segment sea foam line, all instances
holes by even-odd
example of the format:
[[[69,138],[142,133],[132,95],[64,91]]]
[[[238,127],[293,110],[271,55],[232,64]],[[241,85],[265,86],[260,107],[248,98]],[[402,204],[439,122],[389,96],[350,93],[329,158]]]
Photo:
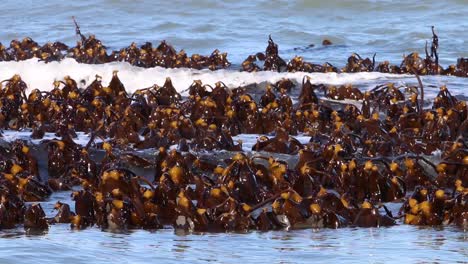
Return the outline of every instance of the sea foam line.
[[[205,84],[214,85],[217,81],[221,81],[231,88],[257,83],[267,82],[275,82],[285,77],[300,83],[305,75],[310,76],[312,83],[318,83],[338,85],[360,82],[367,82],[375,80],[408,78],[404,75],[385,74],[376,72],[348,73],[306,73],[302,72],[290,73],[281,73],[265,71],[252,73],[229,70],[219,70],[215,71],[187,69],[168,69],[159,67],[151,68],[142,68],[133,66],[125,62],[116,62],[94,65],[78,63],[73,59],[66,59],[59,62],[42,63],[36,59],[31,59],[26,61],[14,62],[0,62],[0,80],[8,79],[18,73],[28,86],[28,92],[36,88],[46,92],[52,89],[54,80],[61,80],[67,75],[79,82],[84,81],[84,87],[92,82],[96,75],[100,75],[103,81],[103,85],[107,85],[111,79],[113,70],[119,71],[118,75],[128,92],[132,92],[138,89],[149,87],[155,84],[162,85],[167,77],[171,77],[174,87],[180,92],[185,90],[196,80],[200,80]]]

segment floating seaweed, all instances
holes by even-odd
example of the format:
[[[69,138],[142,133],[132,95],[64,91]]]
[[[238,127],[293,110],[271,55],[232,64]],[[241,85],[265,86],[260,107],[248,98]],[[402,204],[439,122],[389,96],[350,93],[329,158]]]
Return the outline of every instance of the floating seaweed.
[[[47,43],[42,46],[27,36],[22,40],[12,40],[7,48],[0,43],[0,61],[20,61],[35,58],[45,62],[59,61],[65,58],[74,58],[78,63],[95,64],[100,64],[118,61],[127,62],[135,66],[147,68],[153,67],[207,69],[214,70],[231,68],[231,64],[228,59],[228,54],[215,49],[210,55],[188,54],[183,50],[178,51],[164,40],[155,48],[152,43],[147,42],[140,46],[132,42],[129,47],[111,51],[94,35],[85,36],[73,16],[76,34],[80,38],[75,46],[70,47],[60,42]],[[353,53],[348,59],[345,66],[340,69],[328,62],[317,64],[305,61],[302,57],[296,56],[287,62],[279,54],[279,48],[270,35],[265,53],[259,52],[254,55],[249,55],[241,64],[241,71],[252,72],[260,71],[293,72],[345,72],[349,73],[358,72],[377,72],[399,74],[438,75],[446,75],[462,77],[468,77],[468,58],[459,58],[456,64],[443,68],[439,63],[439,40],[434,27],[432,27],[432,38],[430,52],[428,52],[427,43],[425,49],[425,58],[420,57],[418,51],[405,56],[402,62],[398,65],[393,65],[386,61],[376,63],[376,53],[371,59],[362,57],[357,53]],[[328,40],[324,40],[322,45],[327,46],[333,44]]]
[[[176,91],[169,77],[163,84],[137,90],[129,94],[115,71],[109,84],[103,84],[100,75],[85,89],[78,89],[75,81],[69,77],[53,83],[51,92],[33,91],[26,97],[27,86],[18,75],[3,81],[0,93],[0,128],[8,130],[30,130],[32,137],[40,139],[47,133],[54,133],[57,138],[41,143],[48,156],[45,173],[37,168],[41,157],[30,152],[36,145],[23,141],[5,142],[0,148],[0,229],[12,228],[22,224],[26,229],[44,231],[51,224],[67,223],[76,229],[98,226],[103,229],[157,229],[169,224],[177,229],[206,232],[291,229],[300,228],[338,228],[346,226],[372,227],[396,225],[402,219],[402,223],[416,225],[456,225],[466,229],[468,221],[468,149],[466,143],[468,127],[468,109],[465,101],[455,98],[444,85],[427,109],[421,102],[424,87],[401,87],[389,83],[364,92],[350,85],[338,86],[312,84],[307,76],[297,85],[287,79],[267,85],[263,95],[255,98],[243,86],[232,90],[219,81],[212,87],[196,80],[187,89],[189,96],[184,97]],[[73,193],[74,207],[60,202],[56,204],[57,215],[47,220],[40,204],[54,191],[77,188]],[[236,142],[232,137],[241,134],[262,134],[250,151],[243,151],[242,142]],[[277,69],[284,66],[276,56],[275,47],[271,43],[270,66]],[[403,202],[399,215],[395,215],[384,205],[389,202]],[[89,133],[89,142],[83,146],[74,141],[78,132]],[[299,100],[294,104],[290,92],[300,88]],[[294,135],[308,135],[311,141],[300,143]],[[137,175],[137,169],[152,168],[149,175]],[[434,151],[441,151],[440,161],[429,159]],[[136,150],[151,150],[150,156],[143,156]],[[203,153],[217,153],[207,158]]]

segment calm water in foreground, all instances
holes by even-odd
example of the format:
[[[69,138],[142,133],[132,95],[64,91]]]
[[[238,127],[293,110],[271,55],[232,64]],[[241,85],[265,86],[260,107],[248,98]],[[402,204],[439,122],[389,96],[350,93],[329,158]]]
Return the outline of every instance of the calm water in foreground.
[[[468,2],[464,0],[434,1],[364,1],[257,1],[253,3],[234,1],[135,1],[131,2],[105,0],[68,2],[53,0],[45,1],[2,1],[0,21],[0,41],[7,45],[11,39],[29,36],[41,43],[59,40],[71,45],[77,40],[70,16],[76,16],[84,34],[93,33],[112,49],[120,49],[134,41],[141,44],[148,40],[157,43],[164,39],[179,49],[184,49],[189,53],[208,54],[216,48],[229,53],[229,59],[238,66],[248,54],[264,50],[269,33],[280,46],[280,55],[287,59],[300,55],[313,62],[320,63],[328,61],[342,67],[352,51],[368,57],[377,52],[376,61],[388,60],[398,65],[403,55],[415,51],[424,53],[424,43],[431,38],[430,26],[435,24],[440,40],[440,62],[445,66],[456,62],[456,58],[468,55],[468,18]],[[71,230],[68,225],[55,225],[45,234],[25,234],[22,228],[0,231],[0,263],[51,263],[143,263],[164,262],[271,263],[326,262],[344,263],[357,261],[374,263],[393,262],[407,263],[426,262],[439,262],[462,263],[468,261],[468,232],[451,227],[439,228],[423,228],[401,225],[389,228],[356,228],[265,232],[253,232],[245,234],[222,233],[208,234],[180,234],[169,228],[152,232],[140,230],[123,233],[106,232],[94,227],[79,231]],[[142,88],[173,74],[175,84],[182,80],[189,84],[193,79],[192,72],[179,71],[175,72],[135,69],[123,65],[101,66],[52,65],[36,67],[34,63],[13,65],[0,63],[0,74],[2,78],[18,72],[34,87],[50,83],[55,78],[68,74],[77,74],[77,78],[92,78],[98,69],[106,81],[114,68],[122,68],[120,72],[124,84],[133,80]],[[433,95],[441,84],[447,84],[459,95],[468,95],[466,79],[447,77],[425,77],[424,81]],[[219,73],[204,73],[203,78],[210,82],[225,78],[227,83],[238,84],[249,77],[256,81],[274,77],[263,75],[240,75],[236,73],[223,72]],[[56,193],[43,205],[47,214],[52,215],[52,207],[56,200],[69,201],[69,193]],[[328,82],[339,80],[360,83],[363,79],[331,75],[319,75],[318,79]],[[398,77],[361,75],[369,79],[384,82]],[[324,38],[330,38],[335,44],[329,47],[320,46]],[[410,76],[400,82],[415,81]],[[188,88],[183,82],[178,90]]]
[[[121,233],[103,231],[95,227],[82,230],[71,230],[68,224],[52,225],[47,233],[39,234],[26,234],[22,227],[14,230],[0,231],[0,264],[32,263],[40,259],[40,263],[116,263],[166,263],[182,261],[193,263],[213,262],[218,263],[303,263],[317,262],[328,263],[346,263],[359,261],[361,263],[386,263],[390,262],[411,263],[431,263],[435,262],[456,263],[466,263],[468,259],[468,233],[454,227],[438,228],[426,228],[401,225],[388,228],[357,228],[329,229],[234,233],[185,234],[169,229],[152,231],[138,230]],[[59,200],[72,204],[69,192],[56,192],[43,205],[44,210],[49,217],[55,215],[52,211],[54,203]],[[391,210],[398,210],[400,204],[388,204]]]
[[[81,231],[72,231],[66,226],[52,226],[47,235],[30,236],[14,231],[3,232],[0,241],[0,263],[32,263],[40,259],[40,263],[120,263],[164,263],[179,262],[202,263],[206,262],[223,263],[345,263],[353,262],[366,263],[431,263],[435,262],[454,263],[466,263],[468,256],[467,242],[468,234],[448,228],[442,230],[407,226],[398,226],[390,228],[353,229],[349,228],[337,230],[302,230],[286,232],[276,232],[237,234],[230,233],[193,235],[175,234],[173,230],[160,230],[153,232],[140,230],[128,233],[117,233],[103,232],[94,228]]]

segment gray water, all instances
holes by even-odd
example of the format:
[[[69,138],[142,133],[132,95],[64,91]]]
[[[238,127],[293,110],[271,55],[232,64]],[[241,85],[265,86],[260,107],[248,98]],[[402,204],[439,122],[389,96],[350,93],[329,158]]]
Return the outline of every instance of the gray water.
[[[466,263],[468,259],[468,233],[455,227],[420,227],[401,225],[385,228],[308,229],[302,230],[238,233],[202,233],[190,234],[176,231],[169,228],[153,231],[139,230],[120,232],[103,231],[95,226],[84,230],[72,230],[68,224],[51,225],[47,232],[39,234],[28,234],[22,228],[0,231],[0,263],[31,263],[38,260],[42,263],[127,263],[174,263],[179,262],[204,263],[208,262],[221,263],[308,263],[312,262],[323,263],[397,263]],[[49,217],[54,216],[53,206],[57,200],[72,204],[69,192],[55,192],[42,206]],[[398,210],[400,204],[389,204],[390,211]]]
[[[153,1],[149,0],[127,1],[106,0],[86,1],[38,1],[24,0],[19,5],[17,1],[5,0],[1,4],[2,14],[0,18],[0,41],[8,44],[11,39],[29,36],[41,43],[58,40],[73,45],[77,40],[71,16],[76,16],[84,34],[93,33],[110,48],[117,49],[127,46],[133,41],[140,44],[149,41],[156,43],[165,39],[179,49],[184,49],[190,53],[210,54],[216,48],[229,53],[229,58],[235,63],[239,63],[248,55],[265,49],[269,33],[279,45],[281,55],[291,59],[295,54],[303,56],[308,60],[319,63],[327,61],[342,66],[353,52],[370,57],[376,52],[376,61],[388,60],[394,63],[401,63],[402,55],[417,51],[424,55],[424,45],[426,40],[430,42],[432,35],[430,26],[435,25],[439,38],[440,52],[440,62],[445,66],[456,62],[456,58],[468,55],[466,47],[468,43],[468,20],[465,16],[468,12],[467,0],[426,1],[374,0],[281,1],[277,0],[243,1],[234,0],[222,1],[199,0],[193,1]],[[320,44],[326,37],[336,44],[325,48]],[[300,49],[314,43],[314,49]]]
[[[128,233],[118,233],[102,232],[96,229],[89,229],[81,231],[71,231],[65,226],[55,226],[50,229],[48,234],[41,236],[30,236],[19,233],[4,234],[0,241],[0,263],[32,263],[37,260],[41,263],[172,263],[180,262],[201,263],[211,262],[218,263],[345,263],[355,262],[364,263],[466,263],[468,253],[466,242],[468,238],[466,233],[449,230],[438,230],[404,226],[376,229],[354,229],[348,228],[340,230],[302,230],[287,232],[276,232],[237,234],[232,233],[222,234],[204,234],[178,235],[172,230],[160,230],[153,232],[139,230]]]
[[[424,43],[432,37],[430,25],[436,26],[440,47],[440,62],[445,66],[456,62],[456,58],[468,55],[467,43],[468,39],[468,0],[428,1],[341,1],[337,0],[317,1],[226,1],[222,2],[202,0],[192,1],[115,1],[107,0],[85,1],[4,1],[0,6],[0,42],[7,44],[11,39],[29,36],[40,43],[59,40],[71,45],[77,41],[71,16],[75,15],[84,34],[93,33],[110,48],[117,49],[127,46],[133,41],[141,44],[148,40],[155,43],[165,39],[179,49],[184,49],[189,53],[208,54],[216,48],[229,53],[229,60],[238,65],[247,55],[264,50],[269,33],[279,45],[281,55],[287,60],[297,54],[314,63],[330,62],[343,67],[349,54],[356,52],[363,56],[372,56],[375,51],[377,61],[388,60],[399,65],[403,55],[415,51],[424,53]],[[120,233],[104,231],[94,227],[78,231],[62,224],[53,226],[44,234],[26,234],[21,228],[0,231],[0,263],[64,263],[131,263],[176,262],[265,263],[332,262],[340,263],[363,262],[375,263],[394,262],[406,263],[427,262],[466,263],[468,259],[468,233],[455,227],[425,228],[402,225],[386,228],[356,228],[282,231],[268,232],[196,234],[181,234],[171,229],[152,231],[139,230]],[[448,83],[454,86],[458,94],[467,95],[466,79],[440,76],[422,78],[436,91],[438,85]],[[52,208],[57,199],[71,203],[69,192],[54,193],[43,206],[48,216],[53,215]],[[330,39],[335,45],[324,47],[320,44],[324,38]],[[314,48],[305,48],[314,43]]]

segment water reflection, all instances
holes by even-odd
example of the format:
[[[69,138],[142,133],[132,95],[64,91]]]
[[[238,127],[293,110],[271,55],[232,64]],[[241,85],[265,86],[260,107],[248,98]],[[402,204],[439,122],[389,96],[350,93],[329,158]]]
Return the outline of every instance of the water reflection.
[[[24,235],[25,233],[24,231],[15,229],[9,229],[11,230],[6,230],[0,231],[0,238],[3,239],[3,238],[8,239],[13,238],[18,238]]]
[[[95,227],[79,231],[71,230],[68,225],[52,225],[49,232],[36,235],[29,234],[21,228],[0,231],[0,263],[30,263],[37,258],[54,260],[59,263],[65,259],[78,263],[83,263],[92,258],[98,263],[106,263],[110,261],[134,263],[147,263],[156,259],[165,262],[173,262],[182,260],[197,263],[215,262],[236,263],[240,262],[257,263],[273,262],[278,263],[295,263],[310,260],[322,260],[328,262],[350,263],[357,258],[375,262],[465,262],[468,257],[468,234],[454,227],[440,228],[425,228],[402,225],[389,228],[355,228],[281,231],[271,232],[250,232],[245,234],[227,233],[179,233],[172,229],[166,229],[154,231],[138,230],[126,232],[118,232],[102,231]]]
[[[271,236],[271,239],[276,240],[289,241],[294,239],[294,236],[291,234],[296,232],[292,231],[288,232],[284,231],[273,232],[274,235]]]
[[[443,232],[439,232],[444,230],[443,229],[439,229],[433,228],[427,227],[429,228],[419,228],[414,230],[413,234],[417,236],[417,238],[414,244],[421,247],[425,247],[437,250],[441,249],[446,239]]]
[[[25,235],[26,237],[37,238],[37,237],[44,236],[48,234],[48,230],[42,230],[32,229],[28,229],[26,230],[25,231]]]
[[[327,241],[328,237],[327,233],[322,230],[322,231],[318,229],[314,229],[316,230],[312,230],[311,237],[312,240],[315,241],[324,242],[322,241]]]
[[[183,239],[174,239],[174,242],[172,250],[174,253],[176,258],[181,259],[183,259],[185,255],[185,253],[191,249],[190,245],[192,242],[193,241],[189,239],[185,239],[181,238]]]
[[[99,245],[105,248],[107,248],[113,251],[120,252],[125,252],[130,250],[132,246],[130,243],[128,238],[130,237],[131,233],[129,232],[106,232],[106,234],[107,238],[102,241],[100,241]]]

